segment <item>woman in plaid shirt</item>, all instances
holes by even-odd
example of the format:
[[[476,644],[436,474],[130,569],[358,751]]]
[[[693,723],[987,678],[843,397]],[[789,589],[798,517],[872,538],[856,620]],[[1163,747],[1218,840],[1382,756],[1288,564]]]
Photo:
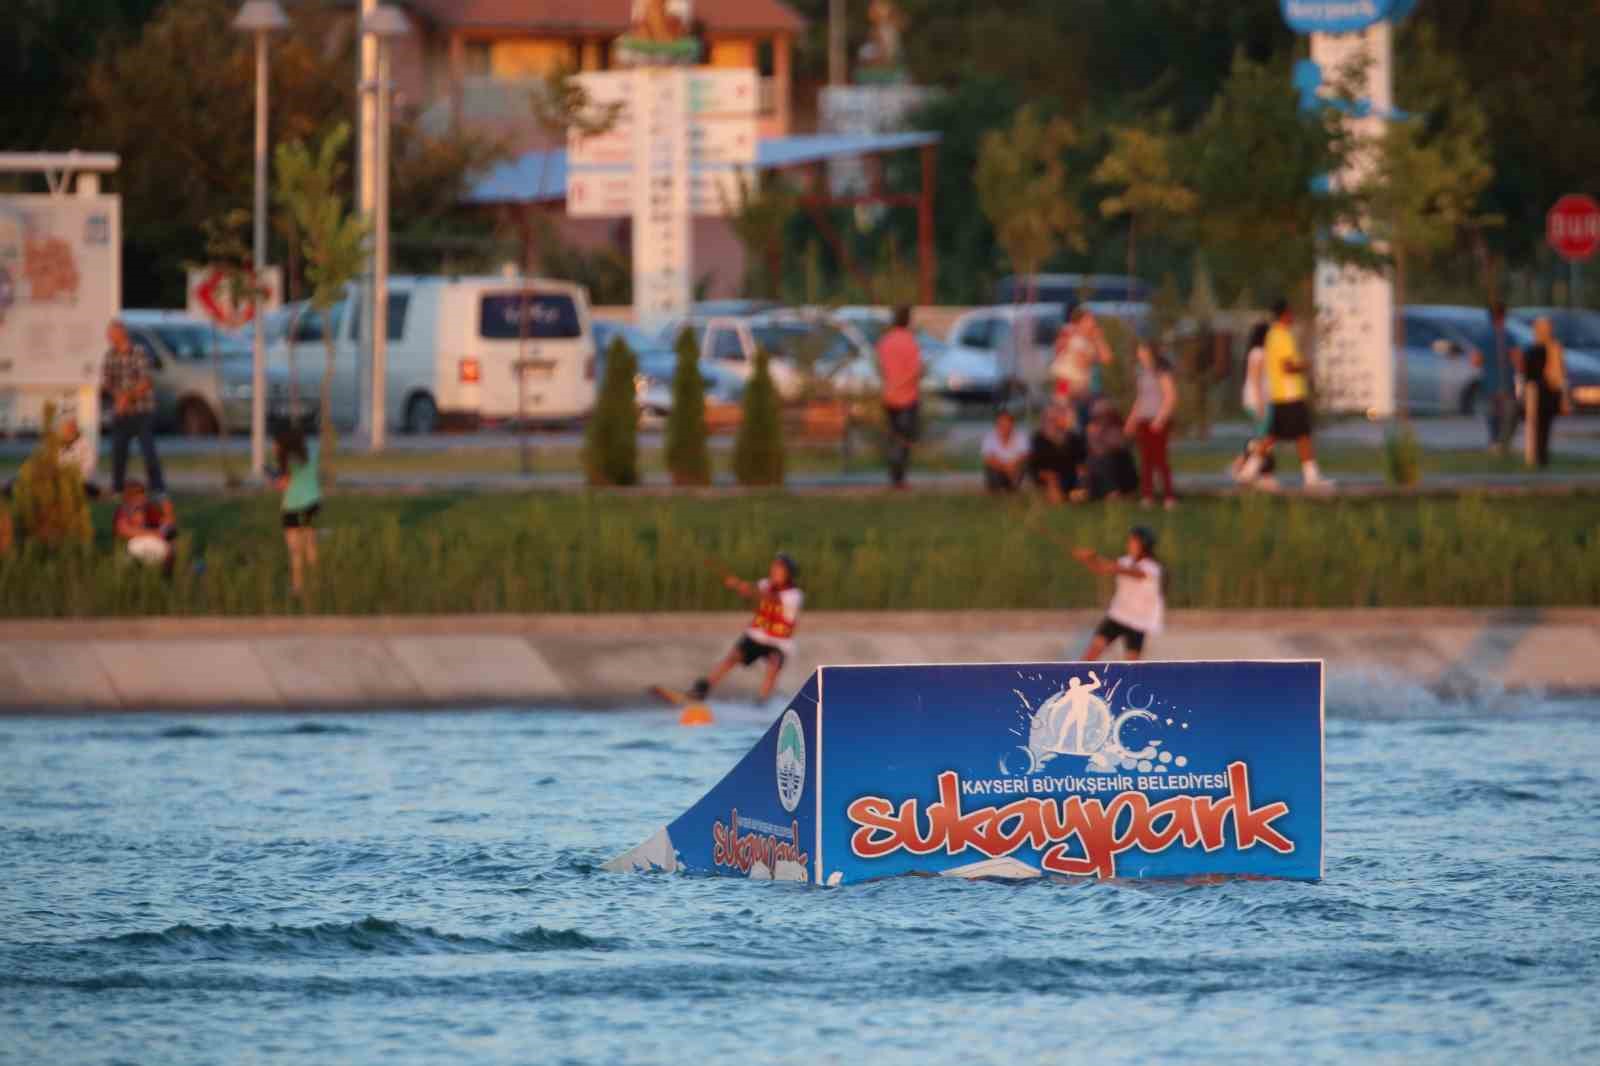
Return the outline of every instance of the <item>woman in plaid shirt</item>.
[[[112,435],[113,441],[113,493],[120,496],[124,486],[130,440],[137,437],[152,494],[159,498],[165,493],[164,479],[154,443],[153,426],[155,404],[154,387],[146,354],[133,346],[126,327],[119,320],[113,320],[106,331],[110,347],[103,364],[103,388],[110,395],[113,407]]]

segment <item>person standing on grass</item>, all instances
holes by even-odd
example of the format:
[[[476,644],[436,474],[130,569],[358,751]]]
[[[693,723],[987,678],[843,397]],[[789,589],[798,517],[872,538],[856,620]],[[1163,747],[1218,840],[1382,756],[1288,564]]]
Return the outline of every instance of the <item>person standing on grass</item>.
[[[126,327],[120,320],[113,320],[106,331],[110,348],[103,361],[102,389],[110,395],[113,412],[112,427],[113,449],[112,493],[120,496],[124,489],[129,448],[133,438],[138,440],[151,493],[159,498],[165,495],[165,483],[153,436],[155,403],[154,388],[147,356],[133,346]]]
[[[1300,457],[1303,482],[1308,489],[1332,489],[1333,482],[1322,477],[1317,465],[1311,435],[1312,423],[1309,401],[1308,365],[1301,355],[1293,334],[1293,314],[1286,299],[1279,299],[1274,308],[1274,322],[1268,332],[1264,347],[1264,358],[1271,414],[1266,435],[1241,468],[1238,476],[1242,482],[1254,482],[1260,474],[1265,461],[1280,440],[1294,440]]]
[[[318,543],[314,520],[320,508],[321,495],[317,455],[314,445],[308,445],[299,429],[286,428],[275,435],[275,485],[282,493],[281,506],[282,526],[290,562],[291,592],[297,597],[303,597],[306,569],[318,567]]]
[[[1171,422],[1176,410],[1178,397],[1175,379],[1170,363],[1147,342],[1140,341],[1136,349],[1137,366],[1136,399],[1127,421],[1126,432],[1136,440],[1139,451],[1141,506],[1148,508],[1154,504],[1153,485],[1158,475],[1163,482],[1165,507],[1170,510],[1176,506],[1171,466],[1168,452]]]
[[[720,681],[737,666],[766,661],[759,697],[763,702],[770,697],[786,659],[793,654],[795,643],[793,638],[804,595],[797,585],[798,574],[796,564],[789,555],[779,552],[772,561],[766,577],[754,583],[744,581],[730,574],[724,577],[724,586],[756,605],[756,613],[740,639],[708,676],[696,680],[690,691],[696,700],[703,700]]]
[[[889,478],[893,488],[903,490],[909,465],[911,448],[920,433],[920,386],[923,369],[923,362],[917,337],[910,328],[911,307],[901,306],[895,309],[892,327],[878,340],[877,351],[882,387],[882,400],[887,420]]]
[[[1081,657],[1085,661],[1097,661],[1119,638],[1125,644],[1127,660],[1133,661],[1141,658],[1147,638],[1160,633],[1164,624],[1165,603],[1164,592],[1165,577],[1163,567],[1155,553],[1156,535],[1148,527],[1136,526],[1129,533],[1125,554],[1114,560],[1101,556],[1087,547],[1073,550],[1073,557],[1097,575],[1116,575],[1115,591],[1107,612]]]
[[[988,492],[1011,492],[1021,487],[1026,473],[1030,449],[1028,441],[1016,430],[1014,416],[1008,411],[1002,410],[996,417],[994,425],[982,441],[980,451],[984,469],[984,483]]]
[[[1540,317],[1534,323],[1534,343],[1522,356],[1527,408],[1526,455],[1529,465],[1548,466],[1550,457],[1550,437],[1557,413],[1571,413],[1571,403],[1568,391],[1563,347],[1553,334],[1551,320],[1547,317]]]
[[[1055,398],[1072,402],[1079,423],[1086,426],[1100,391],[1099,368],[1112,363],[1112,352],[1095,316],[1089,308],[1081,305],[1073,309],[1068,321],[1059,329],[1055,344],[1051,373],[1055,380]]]
[[[1247,342],[1246,364],[1241,393],[1241,406],[1252,420],[1250,434],[1241,453],[1230,466],[1230,475],[1237,481],[1243,480],[1242,471],[1270,428],[1271,406],[1268,400],[1269,388],[1265,370],[1265,345],[1271,324],[1264,321],[1253,326]],[[1274,476],[1275,458],[1269,453],[1262,461],[1255,482],[1259,487],[1274,489],[1278,486]]]
[[[1505,327],[1505,305],[1497,299],[1489,308],[1491,350],[1477,354],[1482,367],[1481,388],[1485,403],[1490,451],[1504,455],[1518,420],[1515,397],[1515,378],[1520,368],[1522,353],[1510,340]]]

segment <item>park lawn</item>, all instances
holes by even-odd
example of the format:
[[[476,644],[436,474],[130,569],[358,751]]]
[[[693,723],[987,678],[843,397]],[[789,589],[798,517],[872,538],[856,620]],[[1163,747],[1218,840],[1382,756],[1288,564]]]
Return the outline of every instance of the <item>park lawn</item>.
[[[605,493],[334,495],[321,512],[322,564],[305,606],[289,601],[276,497],[269,495],[179,497],[177,504],[184,533],[176,574],[168,579],[113,557],[107,505],[96,508],[97,542],[94,551],[47,559],[25,552],[0,564],[0,615],[15,617],[138,615],[265,615],[308,611],[349,615],[492,612],[593,612],[734,609],[740,606],[717,582],[722,561],[744,576],[757,576],[775,549],[797,556],[810,609],[1085,608],[1103,604],[1110,589],[1066,557],[1072,544],[1119,552],[1131,524],[1145,521],[1157,530],[1170,571],[1169,600],[1175,607],[1590,606],[1600,601],[1600,508],[1594,497],[1396,499],[1243,497],[1191,500],[1175,512],[1145,512],[1122,503],[1053,509],[1025,500],[997,500],[975,494],[666,496]]]

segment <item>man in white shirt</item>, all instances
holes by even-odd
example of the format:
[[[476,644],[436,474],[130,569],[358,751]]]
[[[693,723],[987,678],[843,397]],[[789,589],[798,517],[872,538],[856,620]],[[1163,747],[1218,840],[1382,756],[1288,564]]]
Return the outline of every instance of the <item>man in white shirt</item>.
[[[985,488],[991,492],[1010,492],[1020,487],[1025,476],[1030,448],[1029,441],[1016,431],[1014,417],[1009,411],[1001,411],[996,418],[994,426],[983,440],[981,447]]]

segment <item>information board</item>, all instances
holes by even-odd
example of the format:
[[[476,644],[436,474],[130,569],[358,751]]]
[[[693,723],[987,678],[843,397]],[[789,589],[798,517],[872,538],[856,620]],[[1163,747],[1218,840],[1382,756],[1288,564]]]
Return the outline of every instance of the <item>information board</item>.
[[[0,195],[0,389],[74,389],[98,385],[106,327],[120,307],[120,202],[117,196]]]

